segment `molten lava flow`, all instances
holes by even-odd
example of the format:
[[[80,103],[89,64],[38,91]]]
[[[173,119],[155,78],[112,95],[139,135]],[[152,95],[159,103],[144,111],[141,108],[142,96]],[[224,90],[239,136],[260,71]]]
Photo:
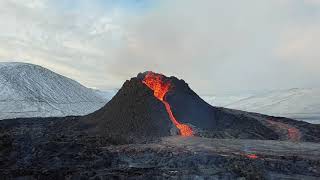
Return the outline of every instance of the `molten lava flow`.
[[[245,156],[248,158],[251,159],[258,159],[258,156],[255,154],[249,154]]]
[[[301,137],[301,133],[300,132],[297,128],[291,128],[293,127],[289,128],[288,129],[288,135],[292,141],[299,141]]]
[[[165,100],[165,96],[168,91],[169,91],[171,86],[170,82],[165,82],[163,79],[164,76],[159,74],[154,74],[156,73],[149,72],[145,77],[143,81],[144,84],[154,91],[154,96],[158,99],[163,103],[164,103],[166,110],[171,120],[176,127],[180,130],[180,134],[183,136],[192,136],[193,134],[192,128],[187,125],[179,123],[174,116],[170,106],[168,102]]]
[[[267,120],[268,123],[274,127],[278,129],[286,132],[287,134],[288,139],[292,141],[299,141],[301,138],[301,134],[300,130],[294,127],[287,124],[281,122],[277,122],[273,120],[269,120],[271,119]]]

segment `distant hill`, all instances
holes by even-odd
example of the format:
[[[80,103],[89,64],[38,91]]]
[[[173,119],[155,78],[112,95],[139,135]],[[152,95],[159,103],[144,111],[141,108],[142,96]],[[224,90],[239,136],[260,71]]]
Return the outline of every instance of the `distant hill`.
[[[282,116],[305,121],[312,123],[320,124],[320,88],[312,88],[306,89],[296,88],[293,89],[274,91],[262,93],[258,93],[254,95],[240,96],[204,96],[205,100],[211,104],[217,106],[221,106],[229,108],[242,110],[246,111],[255,112],[277,116]]]
[[[43,117],[79,115],[84,115],[95,111],[104,106],[110,99],[104,93],[104,96],[91,89],[85,87],[79,83],[73,80],[53,72],[40,66],[26,63],[0,63],[0,119],[7,119],[23,117]]]

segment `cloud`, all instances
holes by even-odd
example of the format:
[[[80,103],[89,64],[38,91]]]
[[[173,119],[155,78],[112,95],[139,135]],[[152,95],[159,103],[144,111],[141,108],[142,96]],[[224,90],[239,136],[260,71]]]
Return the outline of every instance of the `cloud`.
[[[303,1],[307,4],[316,5],[320,5],[320,1],[318,0],[305,0]]]
[[[46,0],[2,0],[0,4],[0,26],[2,30],[0,37],[0,60],[18,59],[42,65],[79,81],[86,85],[103,89],[118,87],[127,79],[141,71],[152,70],[170,75],[175,75],[186,80],[198,92],[204,94],[222,93],[232,91],[238,91],[315,86],[320,74],[315,67],[319,67],[319,38],[318,34],[319,30],[320,7],[318,1],[308,0],[265,0],[261,1],[249,0],[240,1],[232,0],[221,1],[215,0],[204,0],[200,1],[188,0],[166,0],[152,1],[153,6],[145,5],[145,1],[139,1],[138,5],[123,1],[80,0],[76,1]]]
[[[164,1],[159,8],[140,18],[131,20],[126,28],[130,38],[127,45],[118,52],[115,66],[122,68],[110,70],[121,75],[125,72],[131,75],[135,72],[150,69],[181,77],[188,80],[193,88],[199,92],[208,93],[254,89],[271,89],[297,87],[315,84],[316,80],[314,74],[309,80],[305,80],[305,75],[311,70],[306,66],[300,68],[296,62],[287,62],[284,54],[274,53],[279,51],[290,53],[290,48],[286,44],[285,36],[289,29],[294,26],[301,27],[307,24],[318,24],[307,19],[311,17],[317,19],[318,15],[310,14],[313,7],[306,3],[303,7],[299,1],[255,1],[251,0],[243,1],[226,1],[206,0],[200,1],[178,0],[176,1]],[[319,46],[319,41],[314,40],[307,42],[309,47],[296,47],[301,51],[308,52],[309,59],[307,64],[311,65],[315,62],[317,52],[314,47]],[[300,33],[294,33],[297,39],[304,38]],[[286,74],[282,75],[286,66]],[[311,35],[307,32],[310,38],[316,31]],[[294,54],[288,58],[292,59]]]
[[[304,26],[292,27],[286,31],[281,40],[277,49],[276,53],[284,60],[289,61],[293,61],[296,63],[307,66],[309,69],[313,69],[318,71],[320,67],[320,51],[318,51],[319,44],[320,40],[320,25],[317,24],[313,24],[308,26]]]
[[[111,8],[107,13],[98,8],[97,4],[90,6],[90,11],[87,6],[82,6],[74,10],[66,10],[56,7],[50,0],[22,0],[0,1],[0,25],[2,28],[2,32],[0,36],[0,45],[2,52],[0,56],[3,62],[10,60],[14,61],[21,60],[42,65],[60,73],[75,79],[89,86],[96,86],[106,88],[118,85],[108,78],[108,74],[104,73],[107,65],[107,59],[113,59],[113,48],[119,43],[118,39],[121,33],[121,28],[115,24],[117,16]]]

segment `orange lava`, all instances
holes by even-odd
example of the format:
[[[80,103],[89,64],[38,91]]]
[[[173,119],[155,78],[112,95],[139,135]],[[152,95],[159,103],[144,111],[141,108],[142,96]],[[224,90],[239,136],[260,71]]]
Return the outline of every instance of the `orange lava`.
[[[299,141],[300,139],[300,135],[301,137],[300,131],[296,128],[291,128],[293,127],[289,128],[288,129],[288,136],[289,136],[291,140],[295,141]]]
[[[163,103],[164,103],[166,110],[170,118],[173,123],[179,130],[181,135],[184,136],[193,136],[193,133],[192,128],[187,125],[183,124],[178,122],[174,116],[169,103],[165,100],[165,96],[168,91],[170,90],[171,86],[170,82],[167,81],[166,83],[164,80],[164,76],[159,74],[151,73],[153,72],[148,72],[143,81],[144,84],[154,91],[154,96],[158,99]]]
[[[300,130],[294,127],[287,124],[281,122],[277,122],[273,120],[269,120],[271,119],[267,120],[268,123],[276,128],[280,129],[281,130],[286,132],[287,134],[288,139],[291,141],[299,141],[301,138],[301,134]]]
[[[257,159],[259,157],[257,155],[253,154],[250,154],[246,155],[247,158],[252,159]]]

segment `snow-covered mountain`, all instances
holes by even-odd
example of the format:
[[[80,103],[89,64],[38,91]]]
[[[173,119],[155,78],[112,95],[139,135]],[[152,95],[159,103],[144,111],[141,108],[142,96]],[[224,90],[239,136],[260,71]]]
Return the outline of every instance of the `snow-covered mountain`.
[[[246,111],[255,112],[271,115],[287,117],[300,120],[306,121],[312,123],[320,124],[320,89],[318,88],[303,89],[295,88],[296,89],[283,90],[260,93],[251,96],[247,95],[241,96],[205,96],[204,99],[209,103],[216,106],[221,106],[234,109],[238,109]]]
[[[23,117],[48,117],[57,116],[84,115],[93,112],[103,106],[110,100],[106,95],[104,96],[91,89],[87,88],[75,81],[66,77],[60,75],[40,66],[26,63],[0,63],[0,119],[5,119]]]

